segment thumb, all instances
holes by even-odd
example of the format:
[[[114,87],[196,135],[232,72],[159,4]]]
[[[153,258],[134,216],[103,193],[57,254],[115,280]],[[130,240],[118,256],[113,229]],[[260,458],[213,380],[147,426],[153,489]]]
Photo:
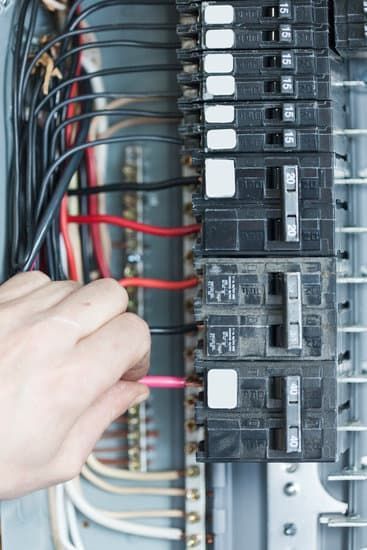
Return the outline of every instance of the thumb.
[[[108,426],[129,408],[142,402],[148,398],[149,394],[149,390],[145,385],[134,382],[120,380],[97,399],[79,418],[69,433],[60,450],[57,460],[57,471],[60,473],[59,477],[64,480],[73,478],[79,473],[83,465],[92,451],[96,443]]]

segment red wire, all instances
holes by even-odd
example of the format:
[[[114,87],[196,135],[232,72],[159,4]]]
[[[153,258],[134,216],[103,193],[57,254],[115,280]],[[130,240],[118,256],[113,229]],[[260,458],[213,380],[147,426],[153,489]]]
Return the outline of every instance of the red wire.
[[[165,237],[173,237],[184,236],[194,234],[200,232],[200,224],[194,224],[185,226],[168,228],[169,227],[161,227],[137,222],[120,217],[102,214],[98,215],[82,216],[68,216],[68,223],[89,224],[98,224],[105,223],[156,236]]]
[[[171,281],[156,279],[148,278],[132,277],[122,279],[118,282],[124,287],[137,287],[153,289],[167,290],[171,290],[176,291],[183,290],[195,287],[198,285],[198,279],[194,278],[178,281]]]
[[[111,276],[110,270],[104,254],[104,253],[100,228],[94,224],[90,229],[95,257],[99,271],[102,277],[107,278]],[[88,184],[89,187],[94,187],[98,185],[96,174],[96,168],[95,157],[93,149],[91,148],[85,150],[86,167]],[[99,204],[98,197],[92,194],[89,198],[89,215],[98,215],[99,209]]]

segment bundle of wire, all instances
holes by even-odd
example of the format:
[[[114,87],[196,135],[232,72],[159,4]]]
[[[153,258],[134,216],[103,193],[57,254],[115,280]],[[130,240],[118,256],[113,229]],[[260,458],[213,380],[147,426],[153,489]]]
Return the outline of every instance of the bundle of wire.
[[[160,144],[177,149],[181,144],[180,138],[150,133],[121,135],[120,130],[146,124],[179,124],[178,110],[162,110],[162,100],[173,105],[176,95],[164,90],[152,93],[138,91],[128,94],[105,91],[104,79],[118,75],[177,72],[175,24],[114,22],[92,26],[87,25],[89,18],[103,8],[123,5],[175,7],[173,0],[107,0],[88,3],[83,0],[18,0],[15,10],[17,28],[13,46],[12,117],[13,155],[10,173],[9,216],[9,274],[40,268],[56,280],[69,278],[89,283],[92,275],[102,277],[111,276],[106,239],[106,224],[163,238],[180,238],[197,233],[201,228],[196,224],[180,227],[158,227],[101,212],[99,197],[108,193],[151,193],[178,187],[199,185],[198,177],[176,177],[170,180],[150,182],[105,182],[106,147],[118,144]],[[56,549],[85,550],[75,510],[79,510],[90,520],[112,530],[140,536],[181,541],[184,535],[181,528],[147,525],[130,521],[136,518],[183,518],[184,510],[139,509],[135,511],[110,511],[101,509],[88,501],[79,479],[50,490],[50,513]],[[83,470],[83,477],[100,490],[116,494],[159,495],[186,497],[183,487],[151,486],[151,482],[173,482],[182,478],[182,473],[176,470],[159,472],[134,472],[105,466],[92,455]],[[95,60],[96,52],[121,46],[134,49],[172,51],[172,63],[102,68]],[[176,281],[136,276],[121,278],[120,285],[161,290],[181,291],[198,285],[197,277]],[[184,388],[186,380],[172,377],[155,377],[144,380],[152,387],[167,388]],[[194,324],[167,327],[152,327],[152,335],[180,335],[196,331],[198,327]],[[140,40],[144,30],[162,30],[172,38],[168,42]],[[47,14],[48,25],[51,20],[55,32],[40,38],[37,30],[40,17],[43,22]],[[108,38],[109,33],[137,31],[137,40]],[[135,481],[136,487],[106,482],[106,478]],[[153,104],[154,108],[140,108],[142,104]],[[109,118],[117,118],[117,122],[109,126]]]
[[[126,109],[128,105],[164,97],[168,99],[173,95],[165,91],[155,95],[139,92],[127,95],[103,91],[103,78],[111,75],[173,71],[178,69],[177,64],[120,67],[98,70],[85,55],[89,50],[122,46],[150,49],[174,50],[177,45],[175,41],[165,43],[114,39],[104,40],[90,39],[98,32],[106,33],[119,30],[171,29],[173,24],[135,24],[124,23],[86,27],[87,17],[101,9],[101,1],[79,12],[83,2],[74,3],[64,17],[64,26],[59,34],[34,50],[36,24],[40,9],[40,0],[22,0],[17,5],[18,31],[15,36],[13,82],[12,90],[14,151],[11,175],[10,218],[9,222],[11,235],[10,266],[11,273],[41,267],[55,279],[78,277],[72,246],[68,234],[68,222],[93,225],[90,232],[82,226],[80,242],[83,262],[83,280],[89,280],[91,255],[101,276],[109,276],[109,270],[103,258],[100,230],[93,224],[110,223],[164,237],[184,236],[199,231],[199,225],[177,228],[157,228],[101,215],[98,211],[97,193],[137,188],[138,184],[98,182],[96,157],[103,146],[119,143],[164,143],[173,147],[180,145],[180,138],[161,135],[113,135],[121,128],[152,122],[177,122],[179,113],[158,110]],[[198,183],[196,178],[176,178],[169,181],[147,184],[146,191]],[[67,192],[79,195],[79,215],[68,217],[66,197]],[[122,120],[104,132],[95,132],[95,121],[117,116]],[[139,4],[158,5],[171,3],[163,0],[142,0]],[[102,7],[128,3],[121,0],[107,0]],[[66,249],[68,265],[63,262],[62,245]],[[77,189],[69,190],[73,178],[77,183]],[[88,251],[89,233],[92,241],[92,252]],[[111,104],[106,106],[107,100],[113,100]],[[143,183],[139,190],[145,191]]]

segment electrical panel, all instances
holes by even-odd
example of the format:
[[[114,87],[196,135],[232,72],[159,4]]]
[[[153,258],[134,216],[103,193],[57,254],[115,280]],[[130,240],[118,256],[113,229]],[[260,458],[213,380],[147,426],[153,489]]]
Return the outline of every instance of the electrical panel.
[[[0,251],[2,280],[20,270],[43,269],[54,279],[74,278],[84,283],[110,275],[128,289],[130,310],[147,320],[152,334],[151,375],[157,377],[148,402],[130,409],[104,433],[76,481],[2,504],[2,550],[85,550],[133,548],[140,550],[365,550],[367,546],[367,337],[367,154],[367,3],[363,0],[119,0],[0,0],[0,131],[6,147],[0,148]]]

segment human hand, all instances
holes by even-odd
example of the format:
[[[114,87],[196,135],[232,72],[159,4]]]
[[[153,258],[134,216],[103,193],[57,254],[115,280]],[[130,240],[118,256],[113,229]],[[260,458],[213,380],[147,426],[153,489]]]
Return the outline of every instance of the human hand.
[[[73,281],[51,282],[47,276],[39,272],[18,274],[0,287],[0,431],[1,435],[0,458],[0,499],[11,498],[50,485],[65,481],[76,476],[104,430],[129,407],[147,398],[149,389],[137,382],[147,373],[150,353],[150,334],[146,323],[126,310],[128,300],[126,291],[112,280],[99,280],[83,287]]]

